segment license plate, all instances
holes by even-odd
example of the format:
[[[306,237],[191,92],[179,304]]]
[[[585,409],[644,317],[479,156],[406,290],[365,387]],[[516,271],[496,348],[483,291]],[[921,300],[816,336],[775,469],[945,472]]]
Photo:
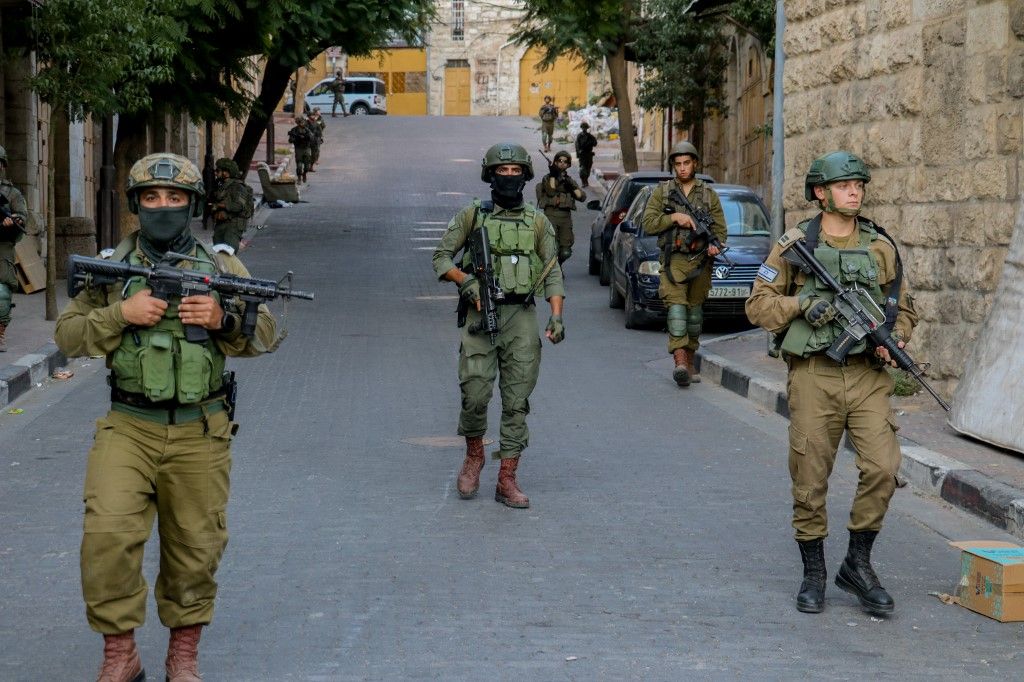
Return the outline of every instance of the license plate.
[[[709,298],[745,298],[749,297],[750,291],[749,287],[745,286],[723,286],[721,287],[713,287],[709,294]]]

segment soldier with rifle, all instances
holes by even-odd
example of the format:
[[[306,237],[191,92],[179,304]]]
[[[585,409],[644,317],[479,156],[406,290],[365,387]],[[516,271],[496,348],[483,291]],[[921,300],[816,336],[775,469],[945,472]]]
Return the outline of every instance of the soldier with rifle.
[[[894,382],[885,365],[903,366],[922,382],[922,371],[904,350],[918,319],[904,280],[902,264],[896,244],[883,229],[860,214],[870,173],[863,161],[848,151],[834,151],[813,160],[805,179],[805,199],[817,204],[821,212],[783,235],[759,270],[746,309],[750,321],[776,334],[789,369],[787,386],[791,424],[789,430],[789,469],[792,481],[793,525],[804,568],[796,605],[801,612],[816,613],[823,611],[826,577],[823,542],[828,533],[826,502],[828,481],[844,430],[855,449],[859,479],[850,514],[848,550],[834,580],[838,587],[856,596],[865,610],[874,615],[892,614],[895,602],[881,584],[871,564],[871,552],[896,486],[901,456],[890,400]]]
[[[22,239],[25,233],[25,223],[27,215],[27,205],[23,195],[7,177],[8,160],[6,150],[0,146],[0,352],[6,352],[6,331],[11,321],[11,313],[14,306],[13,293],[19,286],[15,266],[15,244]]]
[[[676,177],[659,184],[652,192],[641,219],[644,233],[658,236],[658,245],[661,252],[659,294],[667,309],[668,349],[674,360],[673,380],[682,388],[701,381],[693,362],[703,324],[702,306],[711,289],[712,267],[715,257],[724,252],[727,233],[723,209],[717,193],[697,177],[698,152],[692,143],[685,141],[676,145],[669,156],[669,164]]]
[[[576,210],[576,202],[585,200],[586,196],[584,192],[568,174],[568,170],[571,165],[571,155],[565,151],[558,151],[551,161],[541,152],[549,166],[549,171],[535,187],[537,207],[543,210],[545,215],[555,228],[558,245],[558,258],[560,266],[571,256],[574,239],[572,216],[572,211]]]
[[[143,573],[143,550],[155,519],[158,523],[160,560],[155,590],[159,620],[171,630],[164,669],[170,682],[199,681],[198,648],[202,628],[212,621],[217,590],[215,575],[228,539],[226,518],[231,460],[230,444],[238,426],[233,421],[234,373],[224,372],[226,356],[251,357],[275,348],[278,338],[275,319],[258,299],[272,292],[255,286],[241,262],[233,255],[214,251],[193,238],[189,222],[202,213],[205,194],[199,170],[188,159],[168,152],[144,157],[131,167],[126,191],[130,210],[139,216],[140,229],[104,255],[110,265],[135,268],[123,281],[112,271],[105,274],[87,259],[70,267],[69,286],[86,285],[72,298],[56,323],[55,342],[68,357],[103,355],[109,370],[111,409],[99,422],[88,460],[84,488],[84,532],[81,547],[81,580],[88,624],[104,636],[104,658],[98,678],[101,682],[134,682],[145,679],[133,632],[144,622],[148,589]],[[251,287],[242,291],[245,308],[233,296],[218,293],[225,281]]]
[[[482,161],[481,180],[491,186],[491,201],[476,201],[456,213],[433,255],[433,268],[439,279],[459,285],[461,340],[459,356],[459,379],[462,397],[458,433],[466,439],[466,454],[456,485],[461,499],[473,499],[479,488],[480,475],[485,462],[483,437],[487,429],[487,407],[492,394],[494,379],[498,378],[502,404],[499,447],[491,456],[501,461],[494,499],[511,508],[529,508],[529,500],[516,481],[519,458],[528,444],[527,418],[530,397],[539,375],[541,351],[534,295],[543,293],[552,311],[544,334],[553,345],[563,341],[565,331],[562,316],[564,292],[553,227],[541,212],[523,199],[523,187],[535,176],[529,154],[520,144],[498,143],[488,149]]]

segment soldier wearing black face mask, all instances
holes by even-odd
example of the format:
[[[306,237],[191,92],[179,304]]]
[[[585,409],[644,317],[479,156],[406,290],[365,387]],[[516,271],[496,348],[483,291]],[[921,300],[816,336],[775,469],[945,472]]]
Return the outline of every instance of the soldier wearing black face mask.
[[[457,283],[461,297],[468,303],[468,318],[461,335],[459,374],[462,397],[458,433],[466,437],[467,451],[456,485],[461,498],[470,499],[476,495],[484,462],[483,437],[487,427],[487,407],[497,375],[502,402],[499,449],[491,455],[501,461],[495,500],[513,508],[527,508],[530,502],[515,480],[519,457],[529,442],[526,419],[529,409],[528,399],[539,376],[541,347],[532,293],[542,290],[552,310],[544,335],[555,345],[565,337],[561,314],[564,295],[561,270],[557,262],[557,244],[553,228],[543,213],[522,199],[525,183],[534,177],[530,156],[521,145],[504,143],[492,146],[483,157],[481,179],[490,184],[492,202],[475,201],[454,216],[433,255],[433,267],[439,279]],[[464,248],[471,233],[480,227],[486,227],[495,276],[504,296],[498,305],[499,331],[493,343],[488,335],[470,332],[480,320],[481,283],[467,271],[467,254],[456,264],[456,254]]]

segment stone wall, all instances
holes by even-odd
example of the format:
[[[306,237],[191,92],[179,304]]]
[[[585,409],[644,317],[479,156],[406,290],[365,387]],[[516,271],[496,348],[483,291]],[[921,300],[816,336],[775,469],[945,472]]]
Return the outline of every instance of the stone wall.
[[[786,3],[785,66],[785,205],[789,227],[815,212],[803,198],[803,177],[813,157],[840,147],[861,155],[873,170],[864,212],[893,233],[901,244],[908,276],[922,321],[912,345],[915,356],[932,363],[930,373],[950,391],[963,370],[966,346],[977,336],[998,284],[1024,186],[1024,0],[794,0]]]

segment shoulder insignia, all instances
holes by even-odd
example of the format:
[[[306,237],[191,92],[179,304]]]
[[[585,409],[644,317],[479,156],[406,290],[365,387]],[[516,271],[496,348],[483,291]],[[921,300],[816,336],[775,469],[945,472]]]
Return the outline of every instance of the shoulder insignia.
[[[212,245],[211,249],[217,253],[225,253],[229,255],[235,255],[235,249],[227,244],[221,243],[217,243]]]
[[[778,275],[778,270],[771,267],[766,264],[762,264],[759,268],[757,273],[757,277],[769,283],[774,282]]]
[[[98,257],[102,259],[109,259],[115,254],[115,249],[111,248],[105,248],[99,252]]]

